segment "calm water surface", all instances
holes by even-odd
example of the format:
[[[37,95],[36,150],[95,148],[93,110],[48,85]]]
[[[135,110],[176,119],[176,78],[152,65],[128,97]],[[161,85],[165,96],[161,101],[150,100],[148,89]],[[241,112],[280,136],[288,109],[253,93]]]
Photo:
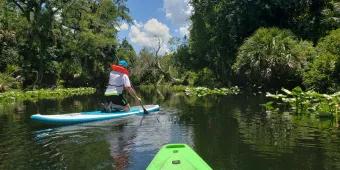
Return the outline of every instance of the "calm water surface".
[[[145,91],[141,94],[147,104],[159,104],[161,108],[160,112],[152,113],[144,117],[140,116],[134,116],[123,119],[68,126],[56,127],[42,125],[31,121],[29,117],[36,113],[51,114],[76,112],[94,110],[98,107],[101,99],[99,95],[76,97],[60,100],[44,100],[36,102],[21,102],[14,104],[0,105],[0,169],[129,169],[133,170],[145,169],[161,146],[168,143],[187,143],[214,169],[285,169],[340,169],[340,132],[335,122],[331,120],[320,120],[316,118],[304,116],[292,116],[288,114],[271,114],[263,111],[260,104],[264,102],[263,97],[242,95],[236,96],[211,96],[202,98],[188,97],[180,93],[172,93],[164,90],[160,92]]]

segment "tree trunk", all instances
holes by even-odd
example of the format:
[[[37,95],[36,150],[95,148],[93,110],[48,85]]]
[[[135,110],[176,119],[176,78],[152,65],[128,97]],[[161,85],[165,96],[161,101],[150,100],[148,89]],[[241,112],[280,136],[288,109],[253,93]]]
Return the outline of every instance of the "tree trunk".
[[[174,79],[170,74],[170,73],[164,71],[161,66],[159,60],[157,59],[155,66],[164,77],[164,78],[168,80],[173,81]]]

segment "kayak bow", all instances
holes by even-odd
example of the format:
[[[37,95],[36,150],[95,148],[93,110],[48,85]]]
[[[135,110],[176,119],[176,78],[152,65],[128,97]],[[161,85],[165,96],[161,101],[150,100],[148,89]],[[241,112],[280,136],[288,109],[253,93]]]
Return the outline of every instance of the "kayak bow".
[[[197,154],[188,145],[184,144],[166,144],[168,145],[164,145],[156,155],[147,168],[147,170],[212,170],[212,168]]]

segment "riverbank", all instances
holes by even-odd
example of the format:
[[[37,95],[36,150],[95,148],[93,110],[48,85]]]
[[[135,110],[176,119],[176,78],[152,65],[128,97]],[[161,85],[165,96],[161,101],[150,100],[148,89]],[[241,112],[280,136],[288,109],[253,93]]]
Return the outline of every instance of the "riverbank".
[[[10,91],[2,93],[0,93],[0,102],[14,102],[20,100],[30,100],[32,101],[40,99],[57,99],[69,97],[73,96],[86,95],[92,94],[96,92],[96,88],[87,87],[83,87],[81,88],[72,88],[44,89],[25,91]]]
[[[40,99],[57,99],[69,97],[73,96],[86,95],[92,94],[96,92],[96,88],[86,87],[80,88],[71,88],[49,89],[44,89],[25,91],[19,91],[15,90],[2,93],[0,93],[0,102],[14,102],[20,100],[28,100],[32,101]],[[168,85],[161,85],[155,89],[161,90],[166,89],[175,92],[183,92],[189,96],[196,96],[201,97],[207,95],[221,95],[238,94],[240,91],[238,87],[224,88],[217,88],[211,89],[204,87],[195,87],[178,85],[174,86]],[[144,85],[137,88],[144,90],[152,90],[156,87],[152,85]]]

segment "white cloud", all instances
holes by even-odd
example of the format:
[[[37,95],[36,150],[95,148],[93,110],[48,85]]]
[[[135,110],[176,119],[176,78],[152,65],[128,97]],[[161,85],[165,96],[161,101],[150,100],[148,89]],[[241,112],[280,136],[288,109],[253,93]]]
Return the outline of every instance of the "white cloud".
[[[149,33],[154,36],[159,37],[160,37],[164,40],[168,40],[172,37],[171,36],[169,32],[170,31],[168,27],[164,24],[158,21],[157,19],[153,18],[149,20],[148,20],[144,26],[145,31]]]
[[[192,16],[193,8],[189,2],[191,0],[164,0],[164,4],[163,6],[165,13],[166,17],[176,26],[179,28],[174,30],[180,34],[181,37],[186,36],[184,35],[189,36],[189,28],[191,24],[190,19],[191,14]]]
[[[181,37],[188,36],[189,36],[189,24],[185,25],[179,28],[179,32]]]
[[[164,0],[164,3],[163,8],[164,8],[166,17],[172,21],[175,25],[179,26],[188,25],[189,19],[190,15],[191,16],[193,9],[194,8],[190,5],[189,0]]]
[[[128,24],[124,22],[125,23],[123,23],[119,26],[120,30],[128,30],[129,29],[129,25]]]
[[[162,45],[161,44],[160,54],[165,54],[163,53],[169,52],[168,41],[169,41],[171,37],[169,28],[164,24],[160,22],[157,19],[153,18],[149,20],[145,23],[146,24],[136,22],[135,20],[135,25],[131,26],[130,32],[129,33],[129,37],[131,41],[131,42],[144,47],[147,47],[155,49],[158,47],[160,41]]]
[[[119,31],[129,30],[127,29],[129,29],[129,25],[128,24],[124,22],[125,23],[122,23],[118,26],[114,27]]]
[[[139,28],[140,28],[144,25],[143,24],[142,22],[139,22],[135,20],[133,20],[134,25],[138,27]]]

